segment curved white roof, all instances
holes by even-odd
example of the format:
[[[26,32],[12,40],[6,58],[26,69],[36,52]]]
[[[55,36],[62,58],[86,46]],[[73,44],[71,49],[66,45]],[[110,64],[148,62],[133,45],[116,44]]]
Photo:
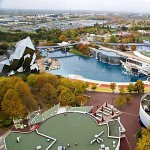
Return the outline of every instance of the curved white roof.
[[[28,36],[27,38],[20,41],[16,43],[16,49],[19,45],[19,48],[21,46],[30,48],[34,50],[35,50],[34,46],[33,45],[30,37]]]

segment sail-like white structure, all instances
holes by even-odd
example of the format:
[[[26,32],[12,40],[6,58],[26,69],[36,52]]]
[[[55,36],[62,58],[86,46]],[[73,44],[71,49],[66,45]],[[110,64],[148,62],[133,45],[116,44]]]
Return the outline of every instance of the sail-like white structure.
[[[27,37],[27,38],[20,41],[16,43],[16,47],[14,53],[12,53],[8,58],[6,55],[6,59],[0,62],[0,73],[3,72],[5,72],[5,74],[10,74],[8,73],[12,71],[17,72],[26,72],[35,71],[39,71],[39,69],[35,61],[36,61],[36,58],[35,49],[30,38],[31,37]],[[7,66],[7,71],[3,68],[6,68],[3,66]]]

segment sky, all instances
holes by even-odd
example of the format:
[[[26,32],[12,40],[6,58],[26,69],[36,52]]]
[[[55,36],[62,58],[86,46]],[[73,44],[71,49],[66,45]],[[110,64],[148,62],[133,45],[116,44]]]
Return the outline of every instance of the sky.
[[[90,10],[109,11],[119,11],[142,12],[146,12],[150,13],[150,0],[0,0],[0,8],[27,9],[41,9],[60,10]]]

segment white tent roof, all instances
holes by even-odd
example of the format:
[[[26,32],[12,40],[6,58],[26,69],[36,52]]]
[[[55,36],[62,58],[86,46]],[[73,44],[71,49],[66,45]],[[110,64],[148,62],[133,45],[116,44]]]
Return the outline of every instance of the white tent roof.
[[[21,67],[16,71],[20,72],[23,72],[23,67]]]
[[[30,58],[30,56],[32,55],[28,54],[24,56],[24,61],[26,58]]]
[[[14,72],[13,70],[9,72],[8,75],[9,76],[14,75],[15,74],[15,70]]]
[[[17,42],[16,46],[15,53],[11,55],[9,59],[10,61],[14,59],[20,59],[23,55],[24,52],[26,48],[27,47],[33,50],[35,50],[35,49],[30,38],[31,37],[27,37],[27,38],[22,40],[18,42]]]
[[[0,72],[2,72],[4,65],[5,64],[0,64]]]
[[[32,60],[30,65],[33,65],[34,61],[35,63],[36,58],[36,54],[34,52]]]
[[[9,67],[10,63],[8,59],[5,60],[0,62],[0,64],[7,65],[8,65]]]
[[[39,70],[39,69],[36,63],[34,64],[29,68],[32,70],[37,69],[35,70]]]
[[[27,38],[20,41],[16,43],[16,47],[21,46],[30,48],[34,50],[35,50],[35,49],[29,36]]]
[[[68,44],[70,43],[66,42],[62,41],[64,42],[57,44],[60,46],[65,46],[70,45]]]

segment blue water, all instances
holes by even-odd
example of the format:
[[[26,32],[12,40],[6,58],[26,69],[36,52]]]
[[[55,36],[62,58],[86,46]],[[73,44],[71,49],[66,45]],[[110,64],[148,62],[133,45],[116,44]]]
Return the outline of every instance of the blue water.
[[[148,79],[147,78],[146,76],[141,78],[129,75],[126,75],[122,73],[122,67],[117,65],[109,65],[109,64],[98,61],[94,58],[89,58],[75,55],[75,56],[60,58],[57,59],[61,62],[61,68],[57,70],[52,70],[51,73],[64,76],[67,77],[71,74],[77,74],[82,76],[85,78],[102,81],[117,82],[134,82],[139,79],[144,80]],[[55,55],[55,53],[57,57],[60,56],[64,56],[66,55],[69,56],[73,54],[69,53],[66,54],[59,51],[55,51],[57,52],[49,53],[48,56],[50,57]]]

